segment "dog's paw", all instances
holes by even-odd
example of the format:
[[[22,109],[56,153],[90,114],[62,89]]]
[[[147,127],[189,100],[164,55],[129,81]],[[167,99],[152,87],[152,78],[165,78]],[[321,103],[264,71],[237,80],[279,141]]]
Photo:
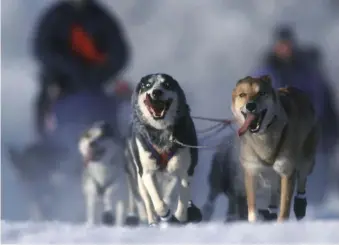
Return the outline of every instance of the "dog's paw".
[[[173,213],[169,210],[167,214],[164,216],[160,216],[160,223],[161,227],[167,227],[168,225],[169,224],[174,225],[185,224],[181,222],[172,214]]]
[[[253,223],[257,222],[257,217],[258,215],[256,211],[251,211],[253,212],[249,211],[248,214],[248,222]]]
[[[140,223],[140,219],[136,216],[127,216],[125,221],[125,225],[128,226],[138,226]]]
[[[294,212],[297,219],[298,220],[300,220],[305,217],[306,213],[307,203],[307,199],[305,198],[295,197],[294,200]]]
[[[115,222],[115,219],[112,213],[107,211],[108,212],[104,212],[102,215],[102,224],[109,226],[113,226]]]
[[[272,212],[271,213],[269,209],[261,209],[259,210],[258,211],[259,215],[263,218],[264,221],[273,221],[277,220],[278,216],[277,217],[277,213]]]
[[[196,206],[195,206],[193,202],[190,202],[187,211],[187,222],[192,223],[198,223],[202,221],[203,217],[200,209]]]
[[[155,228],[159,226],[157,223],[150,223],[149,226],[151,228]]]

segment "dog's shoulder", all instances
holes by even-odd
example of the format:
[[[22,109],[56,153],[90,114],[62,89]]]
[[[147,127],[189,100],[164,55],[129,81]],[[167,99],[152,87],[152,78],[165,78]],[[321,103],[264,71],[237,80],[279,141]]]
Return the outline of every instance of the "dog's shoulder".
[[[287,115],[291,115],[292,114],[297,113],[300,115],[302,115],[306,113],[314,114],[314,108],[312,103],[310,99],[306,93],[300,89],[299,89],[295,87],[282,87],[284,88],[279,88],[277,91],[278,97],[281,103],[287,114]]]
[[[193,120],[189,114],[187,114],[179,119],[175,125],[174,130],[174,137],[179,140],[183,140],[189,144],[197,144],[197,135],[195,127]]]

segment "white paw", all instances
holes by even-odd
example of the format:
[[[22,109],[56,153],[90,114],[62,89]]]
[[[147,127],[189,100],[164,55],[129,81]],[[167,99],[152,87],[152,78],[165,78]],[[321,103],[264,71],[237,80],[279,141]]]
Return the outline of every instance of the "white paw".
[[[85,226],[87,228],[91,228],[95,226],[94,221],[86,221]]]
[[[248,221],[252,223],[257,221],[257,213],[255,212],[249,212],[248,215]]]

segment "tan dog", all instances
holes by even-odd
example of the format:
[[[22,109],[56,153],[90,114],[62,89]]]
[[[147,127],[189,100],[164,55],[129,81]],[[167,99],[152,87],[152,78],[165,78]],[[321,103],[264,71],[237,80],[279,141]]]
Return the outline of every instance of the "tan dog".
[[[274,90],[269,76],[263,76],[258,78],[246,77],[238,81],[232,93],[232,111],[240,127],[238,131],[241,140],[240,155],[240,159],[245,171],[245,184],[248,208],[248,221],[253,222],[257,220],[256,208],[256,177],[263,176],[268,173],[271,178],[273,175],[280,176],[280,185],[277,178],[277,192],[272,194],[277,196],[280,188],[280,212],[278,217],[278,221],[282,221],[289,218],[291,202],[295,184],[295,180],[297,180],[297,194],[294,204],[294,209],[297,219],[305,217],[307,203],[305,195],[306,191],[306,181],[308,176],[312,171],[315,161],[315,154],[318,136],[318,129],[314,109],[309,99],[303,92],[296,88],[291,87]]]

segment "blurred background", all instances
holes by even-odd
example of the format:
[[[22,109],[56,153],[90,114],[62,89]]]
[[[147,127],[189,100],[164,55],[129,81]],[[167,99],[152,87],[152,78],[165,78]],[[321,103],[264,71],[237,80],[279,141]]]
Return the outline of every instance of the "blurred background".
[[[127,42],[129,51],[128,61],[112,80],[122,79],[128,82],[132,89],[143,75],[155,72],[164,72],[170,74],[178,80],[186,93],[193,115],[216,118],[230,118],[231,89],[239,79],[248,75],[262,72],[262,68],[270,67],[271,72],[282,75],[293,73],[293,69],[284,70],[272,56],[271,51],[289,56],[290,46],[293,42],[293,50],[300,50],[300,63],[307,62],[309,75],[319,70],[315,77],[320,81],[328,83],[333,99],[329,104],[334,108],[332,113],[337,113],[339,66],[339,1],[333,0],[212,0],[161,0],[98,0],[99,4],[118,21]],[[41,87],[39,79],[41,69],[33,54],[33,44],[39,19],[49,6],[59,1],[56,0],[1,0],[1,7],[1,145],[1,155],[2,219],[11,220],[29,219],[25,189],[10,161],[7,151],[8,144],[22,149],[40,139],[36,129],[36,101]],[[339,204],[334,198],[339,192],[339,169],[335,154],[337,149],[333,139],[330,144],[320,149],[316,168],[311,177],[309,195],[314,195],[312,200],[314,209],[309,212],[311,217],[331,216]],[[200,151],[200,160],[193,183],[194,199],[199,207],[205,202],[207,191],[207,176],[213,151]],[[223,220],[226,206],[225,197],[218,199],[217,210],[213,217]],[[283,24],[292,27],[294,34],[292,39],[289,32],[276,32],[277,28]],[[210,124],[197,121],[196,128],[204,128]],[[205,142],[212,145],[218,143],[221,137]],[[298,74],[306,87],[310,75],[305,78]],[[73,202],[64,208],[71,209],[80,204]],[[280,37],[285,43],[278,46],[276,42]],[[327,120],[332,124],[332,114],[328,114]],[[71,198],[72,194],[68,193],[63,198]],[[321,196],[326,190],[329,195]]]

